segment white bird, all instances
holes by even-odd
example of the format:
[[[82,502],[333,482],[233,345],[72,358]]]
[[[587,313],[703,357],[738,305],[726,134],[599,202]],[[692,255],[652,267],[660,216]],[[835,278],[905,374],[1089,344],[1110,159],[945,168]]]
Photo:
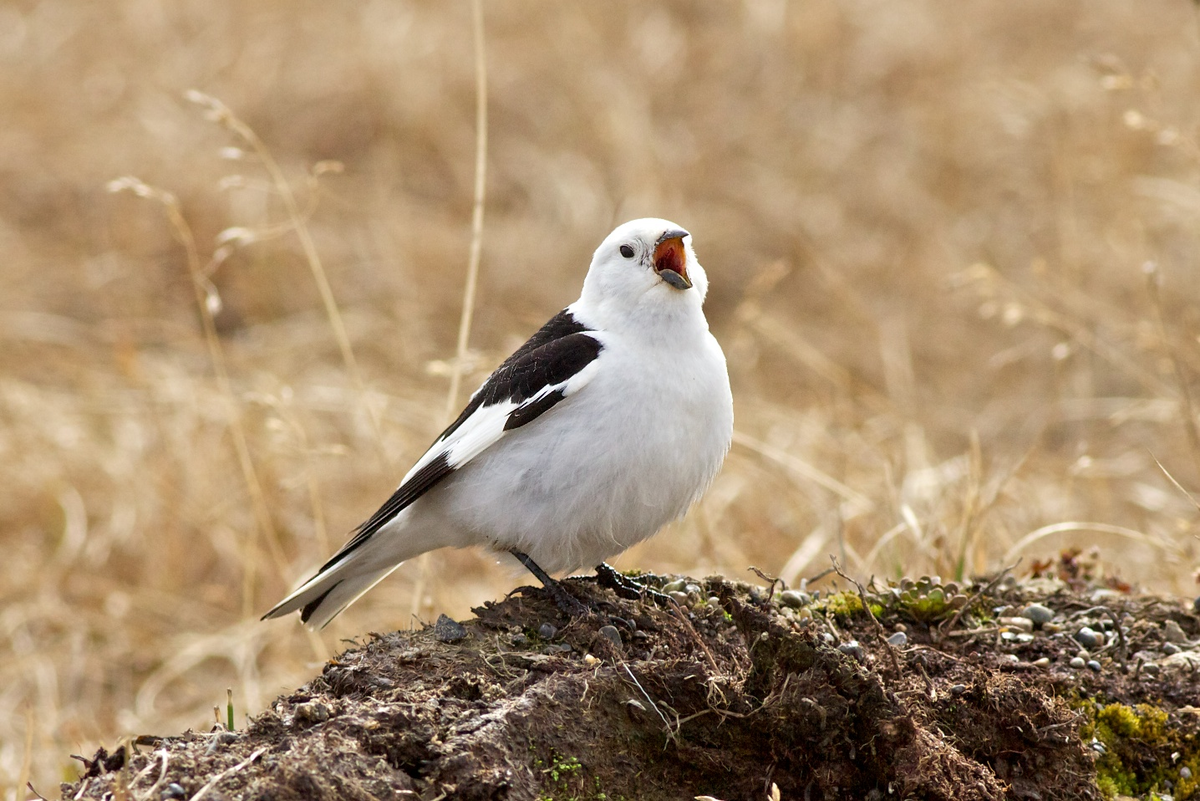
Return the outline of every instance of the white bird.
[[[693,251],[689,232],[663,219],[638,219],[617,227],[595,251],[579,299],[557,314],[493,372],[454,421],[406,474],[396,491],[311,578],[264,615],[264,620],[299,610],[302,621],[314,628],[322,627],[406,560],[436,548],[480,545],[513,554],[553,592],[560,605],[581,605],[547,575],[594,564],[613,572],[602,562],[656,533],[664,524],[681,517],[711,484],[730,446],[733,422],[732,398],[724,354],[709,330],[702,308],[709,282]]]

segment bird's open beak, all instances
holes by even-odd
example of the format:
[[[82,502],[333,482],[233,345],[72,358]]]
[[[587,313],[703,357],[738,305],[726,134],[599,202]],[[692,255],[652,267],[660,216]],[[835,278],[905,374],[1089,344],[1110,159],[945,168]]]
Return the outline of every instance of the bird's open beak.
[[[686,259],[683,237],[688,236],[687,232],[679,230],[668,230],[657,241],[654,254],[654,269],[666,283],[679,290],[685,290],[692,287],[692,283],[687,274]]]

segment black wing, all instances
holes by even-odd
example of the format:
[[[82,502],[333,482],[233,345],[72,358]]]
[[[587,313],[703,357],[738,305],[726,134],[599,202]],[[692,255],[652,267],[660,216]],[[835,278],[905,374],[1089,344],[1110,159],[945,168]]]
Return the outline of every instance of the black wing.
[[[384,525],[443,479],[500,439],[506,432],[527,424],[582,387],[582,383],[571,381],[599,356],[604,346],[565,308],[547,323],[497,368],[474,394],[461,414],[437,439],[417,463],[390,498],[366,521],[356,529],[353,536],[320,570],[327,570],[365,542]],[[503,404],[508,411],[504,414],[488,414],[493,408]]]

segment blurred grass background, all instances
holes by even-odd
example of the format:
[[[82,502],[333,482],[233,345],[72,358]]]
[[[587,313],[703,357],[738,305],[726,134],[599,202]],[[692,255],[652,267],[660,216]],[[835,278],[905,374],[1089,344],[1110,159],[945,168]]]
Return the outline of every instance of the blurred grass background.
[[[795,581],[824,569],[833,553],[857,576],[968,575],[1096,544],[1106,570],[1149,590],[1194,595],[1198,508],[1155,461],[1193,494],[1200,489],[1200,454],[1190,397],[1200,393],[1200,272],[1196,260],[1200,211],[1200,26],[1188,1],[751,2],[733,3],[486,4],[490,169],[479,294],[464,389],[471,388],[545,319],[576,297],[592,249],[619,221],[661,215],[687,226],[712,280],[708,316],[731,362],[738,437],[716,486],[690,517],[621,557],[619,567],[749,577],[748,564]],[[25,799],[27,777],[46,796],[75,771],[68,757],[128,735],[207,727],[232,686],[239,722],[306,678],[349,637],[457,615],[528,580],[477,551],[443,552],[404,567],[319,635],[256,617],[323,560],[378,504],[441,428],[470,240],[475,131],[471,9],[468,3],[146,0],[13,0],[0,7],[0,568],[0,792]],[[363,382],[349,372],[277,186],[248,144],[183,97],[192,88],[218,98],[259,135],[289,181],[335,296]],[[160,203],[105,188],[127,173],[176,196],[208,279],[229,393],[216,376],[186,257]],[[324,160],[343,168],[309,177]]]

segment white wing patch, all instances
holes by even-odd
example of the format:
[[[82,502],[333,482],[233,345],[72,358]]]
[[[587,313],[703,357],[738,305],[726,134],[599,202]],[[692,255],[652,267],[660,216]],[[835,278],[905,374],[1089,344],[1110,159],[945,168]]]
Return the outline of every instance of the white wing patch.
[[[504,401],[481,406],[444,440],[440,440],[424,454],[400,482],[400,487],[424,467],[444,454],[450,469],[459,469],[504,437],[511,429],[506,429],[506,425],[513,416],[540,404],[553,394],[560,392],[564,400],[579,392],[592,380],[600,366],[601,359],[596,359],[566,381],[544,387],[531,397],[519,403],[512,401]]]

